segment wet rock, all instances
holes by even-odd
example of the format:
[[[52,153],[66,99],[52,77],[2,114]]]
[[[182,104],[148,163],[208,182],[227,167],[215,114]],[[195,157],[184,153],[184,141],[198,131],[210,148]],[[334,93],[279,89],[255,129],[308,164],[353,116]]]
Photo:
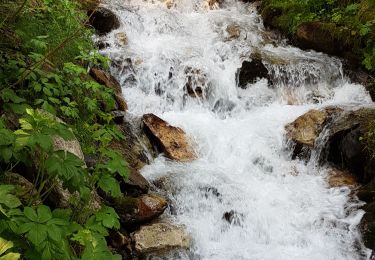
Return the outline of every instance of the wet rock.
[[[35,198],[34,201],[33,206],[37,205],[42,204],[42,202],[38,195],[38,193],[36,189],[33,184],[20,174],[11,172],[6,172],[1,175],[0,176],[0,180],[2,184],[5,184],[12,185],[16,186],[16,194],[23,204],[24,205],[28,205],[30,198]]]
[[[99,68],[95,67],[94,67],[92,68],[91,68],[89,73],[92,78],[100,84],[101,84],[113,90],[115,94],[114,96],[116,103],[116,109],[122,111],[127,111],[128,107],[126,102],[122,95],[122,91],[121,87],[119,83],[112,75],[105,71]]]
[[[204,5],[205,5],[206,8],[212,10],[219,9],[222,2],[222,0],[206,0]]]
[[[344,74],[348,76],[352,82],[360,84],[364,86],[369,93],[373,101],[375,101],[375,75],[372,75],[358,68],[357,66],[351,67],[347,63],[344,69]]]
[[[99,41],[95,43],[96,48],[98,48],[100,50],[110,47],[110,44],[106,42],[102,41]]]
[[[126,34],[127,33],[121,32],[120,33],[116,33],[115,36],[117,45],[121,46],[122,47],[126,47],[128,44],[128,38]]]
[[[270,79],[269,76],[267,68],[264,65],[261,60],[262,59],[254,58],[250,61],[245,61],[243,62],[241,67],[237,72],[237,78],[238,86],[244,89],[246,88],[247,84],[251,84],[262,78]]]
[[[211,197],[212,196],[213,196],[220,199],[222,196],[220,192],[219,192],[217,188],[208,186],[206,187],[200,187],[199,189],[204,192],[204,196],[207,198]]]
[[[187,81],[184,88],[188,95],[192,97],[203,97],[204,93],[205,90],[206,92],[209,85],[208,80],[206,73],[203,73],[200,69],[190,68],[192,67],[188,67],[185,69],[185,73],[187,77]]]
[[[335,187],[348,186],[352,188],[357,185],[357,183],[354,176],[350,173],[346,171],[341,171],[337,169],[331,169],[328,174],[329,174],[328,179],[328,183],[330,187]]]
[[[363,241],[366,247],[371,249],[375,248],[375,202],[370,202],[372,203],[366,204],[362,209],[366,212],[362,218],[360,225],[361,228]]]
[[[110,245],[115,248],[122,248],[126,247],[127,248],[131,248],[131,240],[129,236],[119,231],[111,231],[110,234],[109,238],[110,242]]]
[[[289,124],[285,127],[287,133],[287,137],[289,138],[298,144],[302,145],[306,145],[310,147],[313,147],[316,139],[319,135],[328,117],[328,113],[326,111],[316,110],[311,110],[299,117],[293,122]]]
[[[167,201],[162,197],[158,195],[154,194],[144,194],[137,198],[127,197],[120,198],[115,200],[115,204],[114,206],[120,218],[121,223],[125,226],[131,226],[135,224],[140,224],[154,219],[161,215],[168,206]]]
[[[92,78],[100,84],[112,89],[116,94],[119,94],[123,92],[119,83],[112,75],[105,71],[97,67],[92,67],[94,68],[91,68],[89,73]]]
[[[98,8],[88,11],[89,21],[90,25],[94,28],[99,35],[104,35],[115,29],[119,28],[120,26],[120,22],[117,16],[110,10],[106,8],[102,7],[98,7]]]
[[[115,124],[120,124],[124,123],[124,119],[125,113],[122,111],[114,110],[116,111],[112,111],[111,113],[113,117],[113,122],[114,120]]]
[[[120,140],[114,140],[110,145],[111,148],[119,152],[128,163],[129,171],[129,176],[126,182],[121,182],[121,188],[124,193],[131,196],[139,196],[140,194],[147,193],[149,189],[150,183],[138,172],[142,167],[149,163],[149,159],[147,153],[146,146],[151,146],[151,144],[147,145],[148,139],[145,137],[141,144],[141,139],[135,131],[130,123],[126,120],[120,125],[118,125],[119,130],[122,132],[125,138]]]
[[[334,164],[341,169],[346,169],[355,175],[359,182],[364,183],[369,183],[374,178],[375,166],[375,161],[369,154],[365,148],[365,144],[359,140],[366,132],[367,134],[369,122],[375,118],[375,109],[367,108],[363,108],[358,110],[344,112],[331,123],[329,139],[327,145],[328,161]]]
[[[229,39],[235,39],[239,38],[241,33],[241,29],[239,25],[235,24],[232,24],[227,26],[226,31],[228,34]]]
[[[235,108],[236,104],[235,102],[228,100],[220,98],[217,102],[216,100],[213,110],[213,111],[218,113],[229,112],[231,111]]]
[[[196,158],[196,155],[193,150],[185,133],[181,128],[175,127],[170,125],[165,121],[153,114],[145,114],[143,117],[143,121],[146,134],[149,136],[151,142],[154,142],[159,149],[164,152],[167,157],[173,160],[185,162],[186,161],[190,161]]]
[[[165,192],[167,193],[165,194],[176,195],[178,192],[178,187],[176,187],[175,183],[168,177],[170,176],[164,176],[157,179],[152,182],[157,188]]]
[[[244,217],[243,214],[241,214],[233,210],[224,213],[222,219],[228,222],[229,224],[234,225],[241,225],[241,221],[242,222]]]
[[[131,236],[134,242],[135,249],[140,255],[144,255],[150,253],[163,251],[180,248],[189,248],[190,244],[190,238],[186,233],[183,227],[179,226],[172,225],[167,223],[156,223],[151,225],[143,226],[138,231],[134,232]]]

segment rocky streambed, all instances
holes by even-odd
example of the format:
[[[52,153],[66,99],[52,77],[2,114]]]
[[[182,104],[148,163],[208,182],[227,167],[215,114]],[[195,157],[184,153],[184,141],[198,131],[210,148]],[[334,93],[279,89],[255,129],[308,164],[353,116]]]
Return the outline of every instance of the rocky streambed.
[[[121,219],[122,231],[111,235],[113,250],[122,254],[124,258],[215,259],[369,259],[374,247],[374,184],[375,162],[366,151],[360,139],[368,130],[369,122],[375,118],[375,108],[370,96],[362,85],[352,83],[343,71],[341,60],[313,51],[303,51],[288,45],[278,34],[265,29],[254,4],[232,1],[217,2],[183,1],[109,1],[94,11],[92,24],[99,34],[95,40],[102,52],[112,59],[111,74],[99,68],[91,68],[91,75],[99,82],[115,89],[118,110],[114,111],[116,121],[127,139],[113,144],[128,161],[131,172],[128,181],[122,185],[127,197],[112,202]],[[93,158],[85,158],[88,166]]]

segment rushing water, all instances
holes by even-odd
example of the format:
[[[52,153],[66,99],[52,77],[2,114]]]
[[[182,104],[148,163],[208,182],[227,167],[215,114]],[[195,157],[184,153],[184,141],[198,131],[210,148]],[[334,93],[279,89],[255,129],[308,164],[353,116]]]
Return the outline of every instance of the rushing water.
[[[154,113],[174,125],[183,128],[192,140],[199,158],[191,163],[172,162],[161,155],[141,172],[151,181],[164,178],[166,188],[172,203],[171,210],[164,215],[176,223],[184,224],[193,241],[190,251],[170,258],[197,259],[338,259],[367,259],[369,252],[361,247],[358,225],[363,213],[358,207],[361,203],[349,197],[351,191],[347,188],[329,188],[326,180],[327,170],[324,166],[319,166],[314,158],[307,164],[298,160],[292,160],[285,137],[285,125],[312,108],[320,108],[330,105],[338,105],[352,108],[361,105],[371,105],[370,98],[362,86],[348,83],[342,72],[339,60],[320,53],[304,51],[290,46],[273,34],[266,31],[254,6],[233,0],[226,0],[219,9],[210,10],[202,0],[183,0],[167,1],[172,7],[168,10],[167,3],[156,0],[111,0],[108,6],[121,17],[122,27],[102,39],[112,46],[102,51],[117,64],[112,69],[121,81],[131,116],[139,117],[146,113]],[[272,86],[264,79],[243,89],[236,86],[236,72],[243,61],[255,53],[261,55],[275,82]],[[188,79],[189,70],[195,69],[197,80],[192,82],[205,88],[203,98],[194,98],[185,94],[184,87]],[[230,39],[226,31],[227,25],[237,24],[242,29],[239,39]],[[128,47],[117,45],[115,35],[119,32],[125,32],[128,38]],[[223,218],[223,214],[233,211],[232,224]]]

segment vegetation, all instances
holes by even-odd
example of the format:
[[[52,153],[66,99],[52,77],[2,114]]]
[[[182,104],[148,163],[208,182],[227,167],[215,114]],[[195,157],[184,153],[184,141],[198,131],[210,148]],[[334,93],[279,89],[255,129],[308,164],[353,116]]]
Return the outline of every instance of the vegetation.
[[[363,135],[360,139],[364,144],[367,150],[370,154],[372,159],[375,159],[375,120],[369,122],[368,129],[364,136]]]
[[[355,55],[359,56],[364,67],[371,72],[375,72],[375,1],[371,0],[264,0],[262,3],[262,15],[270,20],[270,23],[274,26],[289,34],[293,35],[301,24],[308,22],[321,22],[325,24],[325,29],[330,32],[331,36],[339,40],[342,44],[346,44],[351,47]]]
[[[112,255],[106,244],[109,229],[118,229],[120,225],[117,214],[113,208],[103,205],[99,208],[90,208],[93,192],[98,189],[112,197],[119,197],[121,193],[119,180],[126,180],[128,173],[126,162],[118,152],[109,148],[110,141],[125,138],[112,122],[112,111],[115,105],[113,90],[99,84],[91,79],[87,73],[88,64],[95,64],[104,67],[108,66],[108,61],[97,53],[91,43],[91,31],[86,24],[88,18],[75,0],[30,0],[2,1],[0,5],[0,30],[2,35],[0,43],[0,178],[9,173],[19,173],[32,182],[34,188],[24,196],[17,185],[8,185],[0,182],[0,259],[17,259],[21,256],[27,259],[122,259],[117,255]],[[78,139],[86,155],[94,155],[99,157],[94,168],[86,168],[81,158],[70,152],[55,149],[53,144],[57,137],[66,141]],[[59,185],[69,190],[73,195],[69,202],[71,207],[65,209],[49,207],[47,202],[50,194]]]

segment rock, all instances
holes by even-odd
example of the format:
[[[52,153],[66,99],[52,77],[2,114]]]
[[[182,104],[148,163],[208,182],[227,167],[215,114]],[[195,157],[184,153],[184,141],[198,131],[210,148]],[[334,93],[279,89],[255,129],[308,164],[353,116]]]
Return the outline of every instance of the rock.
[[[357,183],[354,176],[348,172],[346,171],[341,171],[337,169],[332,169],[329,171],[328,182],[329,186],[331,187],[335,187],[348,186],[352,188],[357,185]]]
[[[113,90],[115,94],[114,96],[117,106],[117,110],[123,111],[127,111],[128,107],[126,102],[122,95],[122,89],[120,84],[119,83],[112,75],[105,71],[99,68],[95,67],[94,67],[92,68],[91,68],[89,73],[92,78],[100,84],[101,84]]]
[[[229,39],[235,39],[239,38],[241,33],[240,26],[236,24],[232,24],[227,26],[226,31],[228,33]]]
[[[246,88],[247,84],[251,84],[256,82],[258,79],[263,78],[270,79],[268,74],[268,70],[267,69],[262,62],[261,59],[255,58],[254,58],[250,61],[243,61],[241,68],[237,71],[237,78],[238,86],[244,89]]]
[[[125,226],[130,226],[147,222],[152,220],[156,218],[162,214],[168,205],[166,200],[158,195],[154,194],[144,194],[137,198],[127,197],[120,198],[115,200],[115,204],[114,206],[120,218],[121,223]]]
[[[110,10],[106,8],[102,7],[98,7],[98,8],[88,11],[89,21],[90,25],[94,28],[99,35],[104,35],[115,29],[119,28],[120,26],[120,22],[117,16]]]
[[[305,145],[310,146],[308,147],[313,147],[316,139],[319,135],[328,117],[328,113],[325,111],[315,110],[311,110],[299,117],[293,122],[289,124],[285,127],[287,133],[287,137],[289,138],[298,144]]]
[[[153,252],[158,251],[162,251],[179,248],[189,248],[190,244],[190,239],[186,233],[183,227],[179,226],[172,225],[167,223],[154,223],[154,224],[143,226],[137,231],[131,234],[133,240],[135,245],[135,249],[139,254],[144,255]]]
[[[356,176],[357,180],[361,183],[369,183],[374,178],[375,168],[375,160],[371,158],[371,157],[365,148],[365,144],[359,140],[363,136],[368,132],[368,126],[370,121],[375,119],[375,109],[369,108],[363,108],[355,111],[345,111],[331,123],[329,136],[327,144],[327,160],[341,169],[347,169]]]
[[[344,75],[347,75],[353,83],[357,83],[363,85],[369,93],[373,101],[375,101],[375,75],[372,75],[360,69],[357,68],[359,67],[355,65],[354,67],[346,64],[347,66],[344,67]]]
[[[130,196],[139,196],[140,194],[147,193],[149,189],[150,184],[139,172],[139,170],[149,163],[149,153],[146,147],[152,149],[148,139],[146,136],[142,137],[140,133],[136,133],[136,131],[129,122],[125,119],[121,125],[118,125],[119,130],[123,133],[125,139],[117,140],[112,141],[110,145],[111,148],[119,152],[123,157],[127,161],[129,169],[129,176],[127,181],[121,184],[122,191],[126,194]]]
[[[127,35],[123,32],[119,32],[121,33],[117,33],[115,34],[116,42],[117,44],[122,47],[126,47],[128,44],[128,39]]]
[[[192,97],[203,97],[204,93],[204,91],[207,91],[209,85],[208,80],[206,73],[204,73],[199,69],[194,68],[190,67],[185,68],[185,73],[187,76],[187,81],[184,88],[188,95]]]
[[[5,184],[12,185],[16,186],[16,194],[23,204],[24,205],[28,205],[29,201],[31,197],[34,197],[34,202],[33,204],[34,206],[42,204],[42,202],[34,185],[24,177],[21,175],[16,173],[10,172],[4,172],[4,173],[0,175],[0,179],[2,184]]]
[[[122,111],[114,110],[116,111],[112,111],[111,113],[113,117],[113,122],[114,120],[115,124],[120,124],[124,123],[124,119],[125,113]]]
[[[204,4],[205,8],[211,10],[219,9],[222,2],[221,0],[206,0]]]
[[[111,88],[114,92],[116,94],[121,94],[122,92],[121,86],[120,85],[118,81],[111,75],[107,72],[101,69],[96,67],[92,67],[89,72],[90,76],[96,81],[100,84],[107,86],[105,87]]]
[[[362,218],[360,224],[362,236],[364,244],[366,247],[371,249],[375,248],[375,202],[371,202],[363,207],[363,210],[366,212]]]
[[[226,220],[229,223],[233,225],[237,225],[240,226],[242,221],[243,221],[244,215],[236,212],[237,211],[232,210],[228,212],[226,212],[224,213],[222,219]]]
[[[160,150],[164,152],[167,157],[173,160],[184,162],[194,160],[196,157],[196,155],[190,144],[188,139],[185,133],[181,128],[175,127],[170,125],[165,121],[153,114],[145,114],[143,117],[143,121],[146,134],[149,136],[151,142],[154,142]]]
[[[117,109],[121,111],[125,111],[124,112],[128,110],[128,106],[125,100],[122,95],[123,94],[115,94],[115,100],[117,105]]]
[[[53,136],[52,139],[53,143],[53,147],[55,151],[59,151],[60,150],[69,152],[73,154],[83,161],[84,161],[84,157],[80,144],[77,139],[69,140],[64,140],[62,137],[58,136]]]

